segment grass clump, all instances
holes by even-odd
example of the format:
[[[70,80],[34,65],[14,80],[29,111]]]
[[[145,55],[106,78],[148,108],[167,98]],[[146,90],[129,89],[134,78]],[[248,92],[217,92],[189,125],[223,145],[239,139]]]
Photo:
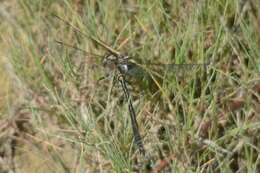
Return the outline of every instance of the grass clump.
[[[73,1],[15,0],[1,2],[0,47],[1,64],[6,70],[2,71],[1,79],[7,76],[13,87],[0,95],[12,95],[8,106],[1,102],[1,128],[0,149],[3,154],[3,170],[19,170],[23,172],[32,172],[36,169],[40,172],[52,171],[57,172],[156,172],[160,171],[171,172],[259,172],[259,92],[260,88],[259,77],[260,38],[258,36],[260,23],[259,4],[258,0],[244,1],[176,1]],[[158,85],[160,96],[150,96],[142,86],[152,85],[149,81],[144,85],[129,78],[129,88],[138,117],[139,128],[147,154],[143,159],[134,145],[130,119],[126,102],[122,98],[123,93],[117,82],[114,87],[112,80],[105,80],[97,84],[97,80],[105,74],[111,74],[111,70],[101,67],[102,58],[58,44],[55,40],[74,45],[94,54],[104,55],[108,52],[56,18],[51,14],[56,14],[91,36],[103,40],[110,46],[124,54],[139,58],[139,62],[170,64],[190,64],[207,63],[207,66],[152,66],[147,66],[147,71],[155,77],[159,75]]]

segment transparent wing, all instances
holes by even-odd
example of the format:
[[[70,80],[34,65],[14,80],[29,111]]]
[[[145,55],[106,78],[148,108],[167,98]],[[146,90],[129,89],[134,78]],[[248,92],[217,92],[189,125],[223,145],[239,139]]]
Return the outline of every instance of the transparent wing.
[[[149,71],[152,73],[156,74],[155,71],[160,70],[158,71],[167,72],[165,71],[169,72],[184,71],[182,70],[187,71],[191,70],[195,68],[201,68],[206,69],[210,64],[205,63],[189,64],[167,64],[157,63],[143,62],[139,62],[131,60],[126,63],[125,63],[128,67],[128,71],[127,73],[131,75],[140,75],[144,74],[144,71]],[[159,75],[158,73],[157,75]]]

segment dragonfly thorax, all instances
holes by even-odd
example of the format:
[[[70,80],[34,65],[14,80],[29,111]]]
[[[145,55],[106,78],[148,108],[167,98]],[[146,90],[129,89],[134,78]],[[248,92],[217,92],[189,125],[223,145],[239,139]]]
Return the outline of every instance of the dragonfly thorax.
[[[136,65],[134,63],[126,61],[119,63],[118,66],[121,72],[123,72],[125,74],[129,74],[129,72],[135,68],[136,68]]]
[[[133,69],[134,64],[128,61],[129,57],[127,56],[120,55],[118,56],[111,54],[105,56],[103,61],[103,65],[108,67],[112,69],[117,68],[123,73],[125,74],[129,72],[132,68]]]

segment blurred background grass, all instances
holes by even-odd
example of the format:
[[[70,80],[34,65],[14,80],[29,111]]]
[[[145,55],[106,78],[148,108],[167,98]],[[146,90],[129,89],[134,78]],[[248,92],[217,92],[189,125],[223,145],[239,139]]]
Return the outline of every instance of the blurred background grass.
[[[260,109],[259,99],[260,85],[259,71],[260,43],[259,31],[260,25],[260,2],[256,0],[181,1],[177,0],[161,1],[123,1],[43,0],[0,1],[0,72],[0,108],[1,112],[0,137],[0,172],[70,172],[237,172],[258,172],[260,168],[259,145]],[[133,144],[133,137],[126,103],[122,101],[122,92],[118,84],[113,87],[109,80],[97,84],[97,79],[110,71],[101,67],[101,59],[58,44],[54,40],[59,40],[79,47],[90,52],[103,55],[106,53],[103,49],[55,18],[51,14],[56,14],[76,26],[82,31],[103,40],[114,48],[122,47],[120,52],[138,57],[143,61],[158,63],[210,63],[207,67],[164,69],[157,67],[151,69],[164,76],[160,84],[163,96],[154,98],[146,97],[145,88],[138,88],[136,83],[129,81],[139,124],[147,156],[142,158]]]

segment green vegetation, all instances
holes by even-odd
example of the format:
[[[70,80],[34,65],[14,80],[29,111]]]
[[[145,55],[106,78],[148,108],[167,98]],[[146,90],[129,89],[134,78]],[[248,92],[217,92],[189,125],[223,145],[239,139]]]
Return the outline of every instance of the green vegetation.
[[[177,0],[132,1],[36,0],[0,1],[0,59],[1,71],[0,80],[2,88],[0,95],[0,172],[15,170],[22,172],[158,172],[260,172],[260,70],[260,2],[256,0],[181,1]],[[168,64],[172,63],[184,64],[210,63],[206,66],[187,66],[171,68],[165,68],[161,66],[147,67],[148,73],[155,77],[158,73],[162,78],[157,84],[159,96],[155,96],[143,86],[153,86],[150,79],[143,84],[130,78],[128,84],[136,111],[139,128],[147,154],[144,159],[135,147],[127,104],[123,99],[123,92],[118,83],[113,84],[112,77],[98,83],[98,79],[106,74],[112,74],[111,70],[102,67],[101,58],[58,44],[55,40],[79,47],[94,54],[103,55],[108,54],[104,49],[53,16],[54,13],[91,36],[103,40],[110,46],[124,54],[139,58],[143,62]]]

